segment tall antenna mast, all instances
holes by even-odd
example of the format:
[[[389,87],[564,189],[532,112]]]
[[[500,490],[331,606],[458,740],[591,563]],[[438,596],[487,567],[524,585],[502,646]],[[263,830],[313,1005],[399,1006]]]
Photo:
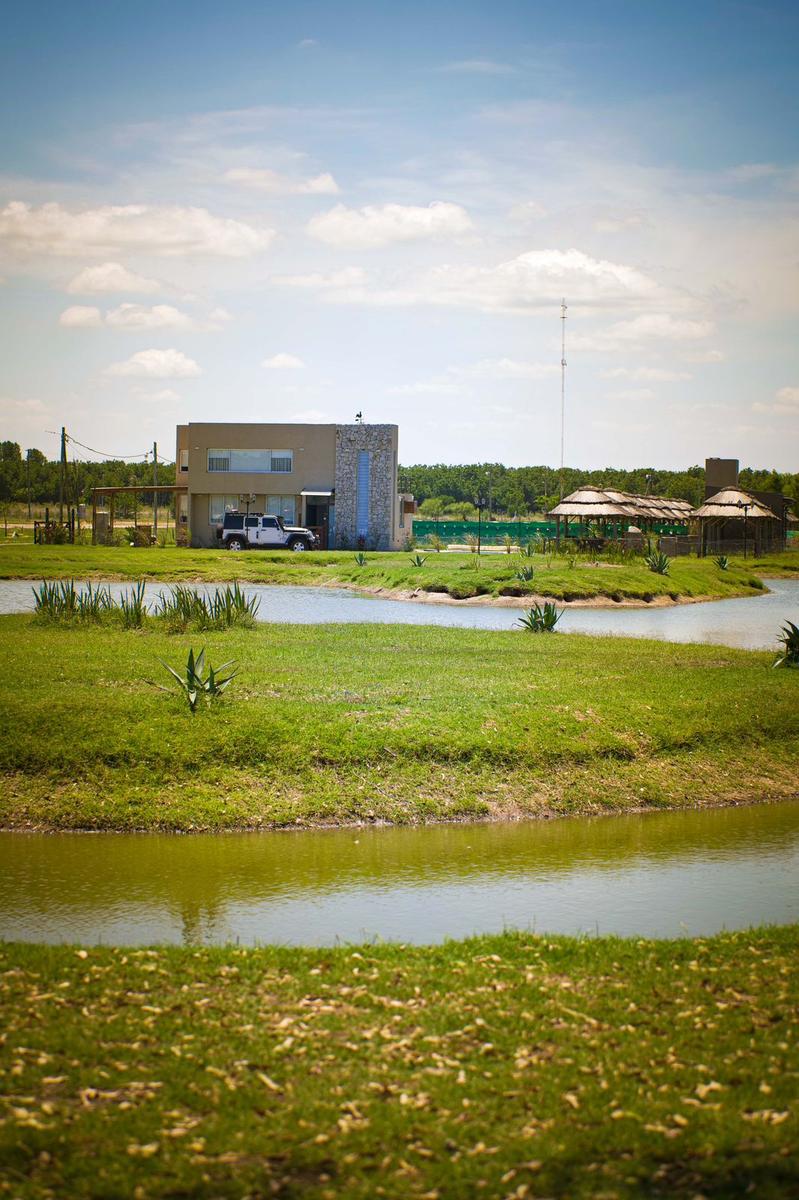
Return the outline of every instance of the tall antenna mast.
[[[565,373],[566,369],[565,340],[567,306],[564,297],[561,304],[562,336],[561,373],[561,431],[560,464],[559,499],[563,500],[564,488],[565,444]]]

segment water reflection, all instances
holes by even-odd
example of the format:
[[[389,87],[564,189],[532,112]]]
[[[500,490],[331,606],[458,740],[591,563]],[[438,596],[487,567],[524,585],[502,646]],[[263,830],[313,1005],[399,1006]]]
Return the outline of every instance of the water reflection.
[[[669,936],[799,919],[799,804],[787,803],[774,806],[518,824],[179,837],[174,835],[0,835],[0,936],[40,941],[224,943],[230,941],[322,944],[376,937],[414,942],[429,942],[512,926],[570,933],[591,932]]]

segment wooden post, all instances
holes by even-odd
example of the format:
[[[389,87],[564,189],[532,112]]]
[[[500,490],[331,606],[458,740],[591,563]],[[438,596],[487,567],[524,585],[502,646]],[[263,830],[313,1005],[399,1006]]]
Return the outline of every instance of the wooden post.
[[[115,493],[109,493],[109,534],[113,537],[115,522]]]
[[[157,543],[158,525],[158,466],[157,443],[153,442],[153,479],[154,483],[153,506],[153,532]]]
[[[96,545],[96,533],[97,511],[97,497],[94,488],[92,491],[92,545]]]

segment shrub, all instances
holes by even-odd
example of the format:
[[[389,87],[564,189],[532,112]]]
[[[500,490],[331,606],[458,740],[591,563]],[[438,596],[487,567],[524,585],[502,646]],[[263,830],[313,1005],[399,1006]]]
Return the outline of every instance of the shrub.
[[[781,643],[783,649],[774,662],[774,667],[787,668],[799,668],[799,626],[788,620],[777,640]]]
[[[532,558],[536,552],[536,548],[533,541],[529,541],[520,547],[520,553],[523,557]]]
[[[479,543],[476,535],[470,533],[465,536],[465,542],[471,553],[476,555]]]
[[[505,534],[502,539],[502,544],[507,554],[510,555],[512,551],[514,543],[512,538],[509,534]]]
[[[729,569],[729,560],[728,556],[723,554],[714,558],[714,563],[720,570],[725,571]]]
[[[536,604],[517,620],[517,624],[532,633],[554,632],[557,624],[562,614],[562,610],[558,610],[552,602],[546,602],[543,606]]]
[[[515,578],[522,582],[531,582],[534,577],[534,567],[531,565],[523,565],[515,574]]]
[[[426,540],[428,547],[436,553],[440,553],[445,547],[445,542],[437,533],[430,533]]]
[[[120,606],[122,614],[123,628],[142,628],[147,611],[147,606],[144,598],[145,586],[144,581],[138,581],[133,586],[130,592],[124,592],[120,598]]]
[[[651,552],[645,556],[645,562],[649,570],[654,573],[664,576],[669,575],[670,565],[671,561],[668,556],[659,551],[657,552]]]

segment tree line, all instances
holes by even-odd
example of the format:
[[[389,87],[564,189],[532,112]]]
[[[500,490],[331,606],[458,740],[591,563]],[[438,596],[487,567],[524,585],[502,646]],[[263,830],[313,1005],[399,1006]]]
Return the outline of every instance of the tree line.
[[[560,470],[547,466],[507,467],[499,463],[478,463],[465,465],[423,464],[399,467],[399,486],[401,492],[410,492],[432,517],[459,508],[470,511],[479,497],[494,514],[517,516],[546,511],[558,503]],[[564,468],[564,494],[586,485],[688,500],[696,506],[704,499],[705,469],[697,465],[681,471],[669,471],[647,466],[629,470],[610,467],[592,470]],[[23,452],[18,442],[4,441],[0,443],[0,502],[28,502],[47,505],[58,501],[61,476],[61,462],[49,459],[38,448]],[[68,504],[89,503],[93,486],[141,486],[143,492],[152,488],[153,464],[118,460],[92,461],[74,460],[66,464],[64,501]],[[762,469],[742,468],[738,481],[744,490],[781,492],[799,504],[799,474]],[[158,464],[158,481],[166,485],[175,484],[175,464]]]
[[[518,516],[548,511],[558,502],[560,491],[560,470],[548,466],[508,467],[498,463],[479,463],[457,466],[442,464],[400,467],[399,491],[412,493],[426,516],[465,515],[472,512],[478,498],[495,514]],[[705,468],[698,465],[681,471],[670,471],[647,466],[628,470],[610,467],[592,470],[565,468],[563,474],[563,494],[567,495],[579,487],[588,486],[687,500],[696,506],[705,499]],[[799,503],[799,475],[762,469],[742,468],[739,477],[739,486],[745,490],[781,492]]]

